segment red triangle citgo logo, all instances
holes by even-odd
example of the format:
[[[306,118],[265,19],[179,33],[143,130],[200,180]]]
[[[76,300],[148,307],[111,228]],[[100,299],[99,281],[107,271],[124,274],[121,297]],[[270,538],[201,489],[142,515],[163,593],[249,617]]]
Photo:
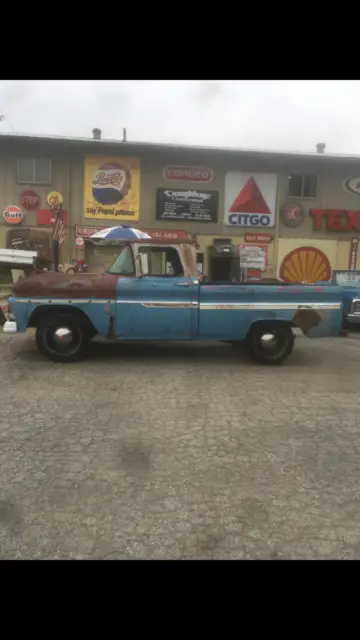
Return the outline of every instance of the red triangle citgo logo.
[[[239,193],[232,205],[229,211],[233,213],[241,213],[272,214],[254,179],[252,176],[246,183]]]

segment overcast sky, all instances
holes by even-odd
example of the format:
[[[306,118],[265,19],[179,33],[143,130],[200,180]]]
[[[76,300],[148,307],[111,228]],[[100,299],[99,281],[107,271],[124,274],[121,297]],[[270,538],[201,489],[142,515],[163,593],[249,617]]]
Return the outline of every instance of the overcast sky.
[[[33,133],[91,137],[94,126],[102,129],[103,138],[122,138],[123,127],[127,127],[127,139],[133,140],[280,150],[315,151],[316,142],[325,142],[328,153],[349,153],[360,154],[360,81],[0,81],[0,115],[6,116],[0,123],[0,132]]]

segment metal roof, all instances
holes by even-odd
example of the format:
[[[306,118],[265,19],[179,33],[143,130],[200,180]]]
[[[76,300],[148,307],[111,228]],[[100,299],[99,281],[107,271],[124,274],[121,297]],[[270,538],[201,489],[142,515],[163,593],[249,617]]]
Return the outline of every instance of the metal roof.
[[[360,164],[360,156],[355,154],[341,154],[293,151],[261,149],[250,149],[234,147],[218,147],[199,145],[192,145],[148,142],[140,141],[124,141],[117,139],[103,138],[99,139],[81,137],[50,135],[16,133],[14,132],[0,133],[0,139],[9,142],[15,141],[26,142],[52,143],[67,146],[79,147],[83,146],[100,147],[118,147],[130,151],[159,152],[164,151],[190,153],[212,153],[222,155],[235,155],[247,157],[254,157],[270,159],[314,159],[323,162],[337,162],[342,161]]]

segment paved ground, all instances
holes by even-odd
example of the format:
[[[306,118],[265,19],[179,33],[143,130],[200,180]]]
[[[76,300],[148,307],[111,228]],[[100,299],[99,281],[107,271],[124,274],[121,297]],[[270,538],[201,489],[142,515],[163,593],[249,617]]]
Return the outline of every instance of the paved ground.
[[[298,338],[293,357],[280,368],[260,367],[238,356],[227,345],[198,348],[193,346],[155,347],[124,346],[98,342],[93,346],[92,357],[82,364],[57,365],[44,360],[36,351],[32,336],[0,336],[0,558],[360,558],[360,422],[359,386],[360,338],[315,341]]]

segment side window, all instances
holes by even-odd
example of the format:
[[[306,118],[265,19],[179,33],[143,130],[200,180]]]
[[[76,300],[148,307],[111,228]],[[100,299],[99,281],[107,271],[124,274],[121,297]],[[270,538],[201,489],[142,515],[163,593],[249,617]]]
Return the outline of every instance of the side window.
[[[149,275],[153,276],[172,277],[180,277],[184,276],[184,272],[178,251],[173,247],[140,247],[140,252],[148,254]]]
[[[122,249],[122,250],[110,268],[109,267],[108,273],[119,275],[134,275],[135,271],[134,267],[133,254],[131,249],[128,245]]]

